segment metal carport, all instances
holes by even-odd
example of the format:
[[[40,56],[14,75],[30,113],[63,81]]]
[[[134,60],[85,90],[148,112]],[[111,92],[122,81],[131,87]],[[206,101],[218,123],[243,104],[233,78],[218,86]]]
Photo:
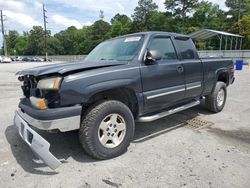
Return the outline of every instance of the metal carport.
[[[235,39],[235,50],[237,50],[238,46],[238,42],[240,42],[239,48],[241,51],[242,45],[242,39],[244,38],[243,36],[230,33],[226,32],[213,30],[209,29],[202,29],[200,30],[190,34],[189,35],[192,39],[197,40],[205,40],[213,37],[216,36],[219,38],[220,42],[220,52],[222,49],[222,41],[224,37],[225,39],[225,50],[227,50],[228,44],[228,38],[230,41],[230,50],[234,49],[233,48],[233,43]]]

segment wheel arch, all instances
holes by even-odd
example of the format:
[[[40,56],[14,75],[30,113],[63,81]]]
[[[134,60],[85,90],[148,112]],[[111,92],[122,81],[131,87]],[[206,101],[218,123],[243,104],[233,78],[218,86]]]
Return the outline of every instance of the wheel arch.
[[[225,83],[227,87],[229,84],[229,74],[227,70],[225,69],[220,69],[216,71],[215,76],[214,84],[212,88],[211,93],[213,92],[216,86],[216,83],[220,81]]]
[[[221,71],[217,73],[217,81],[216,79],[217,83],[219,81],[224,82],[228,87],[229,83],[229,73],[226,71]]]
[[[107,100],[116,100],[121,102],[128,106],[132,113],[134,117],[138,117],[137,116],[139,112],[139,105],[136,93],[135,92],[133,89],[128,87],[123,86],[121,87],[117,87],[110,89],[104,89],[94,93],[88,98],[87,102],[88,106],[90,106],[100,101]]]

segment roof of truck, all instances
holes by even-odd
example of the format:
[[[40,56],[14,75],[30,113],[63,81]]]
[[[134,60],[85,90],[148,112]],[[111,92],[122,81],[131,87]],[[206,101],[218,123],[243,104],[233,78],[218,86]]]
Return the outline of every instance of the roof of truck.
[[[170,32],[155,31],[148,31],[146,32],[142,32],[134,33],[122,36],[117,37],[117,38],[122,37],[132,36],[137,35],[148,35],[159,34],[163,34],[172,36],[176,36],[181,37],[190,38],[190,36],[188,35],[181,34]]]

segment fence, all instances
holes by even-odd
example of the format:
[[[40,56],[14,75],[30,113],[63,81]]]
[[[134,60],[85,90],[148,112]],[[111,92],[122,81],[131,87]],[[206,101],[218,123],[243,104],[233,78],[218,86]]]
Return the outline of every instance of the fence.
[[[250,60],[250,50],[232,50],[223,51],[215,50],[211,50],[209,51],[200,51],[198,52],[200,57],[202,58],[207,57],[219,57],[232,58],[234,61],[238,59],[243,59],[245,62]],[[85,55],[58,55],[56,56],[49,56],[49,60],[50,59],[53,61],[70,62],[82,61],[87,56]]]
[[[246,62],[250,60],[250,50],[230,50],[224,51],[212,50],[210,51],[200,51],[198,52],[200,57],[202,58],[203,57],[219,57],[232,58],[235,62],[235,60],[240,59],[244,60]]]
[[[84,57],[85,59],[86,55],[58,55],[56,56],[49,56],[49,59],[53,61],[57,61],[70,62],[74,62],[84,60]]]

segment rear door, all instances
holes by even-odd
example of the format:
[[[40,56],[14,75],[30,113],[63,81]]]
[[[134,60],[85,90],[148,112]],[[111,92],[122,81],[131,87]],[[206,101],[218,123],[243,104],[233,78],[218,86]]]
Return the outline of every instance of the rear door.
[[[194,44],[190,38],[184,37],[176,37],[174,40],[176,46],[178,50],[185,72],[185,80],[186,90],[185,99],[190,99],[195,97],[199,97],[201,95],[202,91],[203,70],[202,63],[199,58]]]
[[[143,90],[144,100],[144,113],[148,113],[168,107],[176,103],[181,100],[185,97],[185,77],[182,62],[178,60],[175,48],[172,41],[171,37],[163,35],[159,35],[155,36],[152,36],[147,47],[150,50],[154,50],[158,51],[161,55],[162,59],[152,64],[148,65],[144,64],[141,68],[141,74]]]

